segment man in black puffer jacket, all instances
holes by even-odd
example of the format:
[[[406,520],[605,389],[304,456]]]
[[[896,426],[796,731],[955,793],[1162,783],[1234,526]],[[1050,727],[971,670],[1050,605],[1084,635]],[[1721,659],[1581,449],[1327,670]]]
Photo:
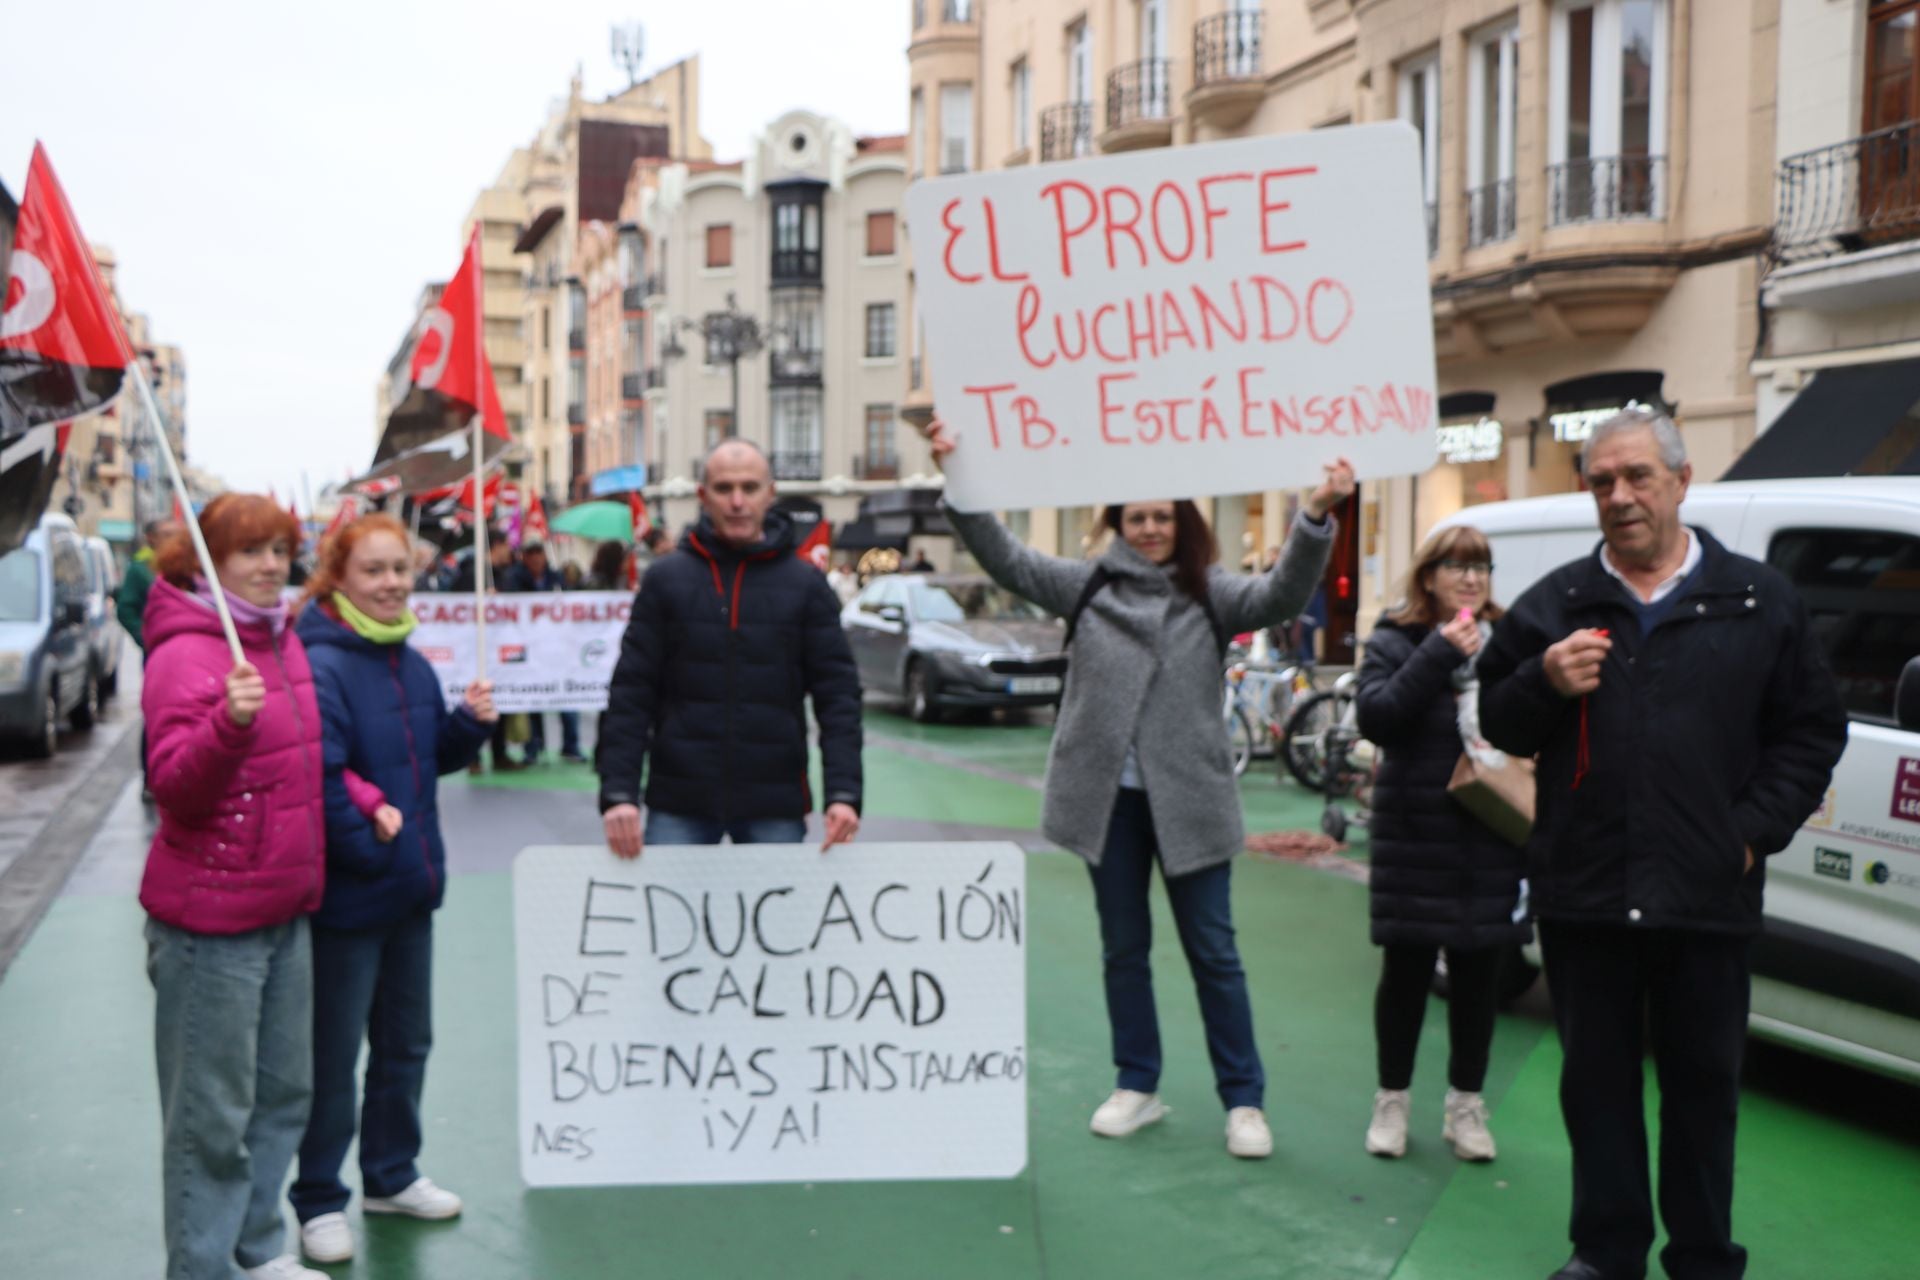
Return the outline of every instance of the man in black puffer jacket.
[[[1679,432],[1665,416],[1631,409],[1596,427],[1581,462],[1599,511],[1603,542],[1594,554],[1552,572],[1516,601],[1478,660],[1482,733],[1509,754],[1538,756],[1538,814],[1529,847],[1530,889],[1563,1048],[1562,1107],[1574,1155],[1573,1258],[1556,1276],[1568,1280],[1640,1280],[1654,1235],[1641,1090],[1643,1025],[1655,1060],[1661,1092],[1660,1209],[1670,1239],[1660,1258],[1673,1280],[1726,1280],[1744,1275],[1746,1251],[1731,1238],[1735,1122],[1750,989],[1748,943],[1761,926],[1766,857],[1784,849],[1823,797],[1848,735],[1843,706],[1800,599],[1783,575],[1680,523],[1679,509],[1692,475]]]
[[[644,844],[793,843],[805,839],[805,815],[813,806],[808,770],[805,700],[810,697],[820,726],[827,848],[857,834],[862,796],[861,690],[855,663],[839,621],[840,605],[821,572],[796,556],[791,521],[773,508],[774,488],[767,459],[755,445],[736,439],[719,444],[705,461],[701,518],[675,551],[656,560],[644,576],[613,678],[599,744],[600,802],[609,848],[622,857],[638,857]],[[647,812],[643,834],[640,813],[643,771]]]

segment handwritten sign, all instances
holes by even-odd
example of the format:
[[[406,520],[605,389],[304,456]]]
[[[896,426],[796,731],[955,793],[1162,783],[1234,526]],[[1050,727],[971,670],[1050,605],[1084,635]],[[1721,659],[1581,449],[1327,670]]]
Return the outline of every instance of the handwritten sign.
[[[1026,1164],[1025,868],[1023,851],[1009,843],[853,845],[822,856],[815,846],[650,847],[631,864],[597,848],[527,848],[513,865],[519,1042],[519,1146],[523,1179],[531,1186],[1012,1177]]]
[[[961,510],[1079,504],[1249,492],[1313,484],[1324,463],[1345,454],[1365,479],[1422,472],[1433,466],[1436,398],[1431,309],[1417,139],[1411,127],[1395,122],[1159,150],[917,182],[906,195],[938,412],[962,444],[947,466],[948,497]]]
[[[602,711],[633,601],[631,592],[548,592],[487,596],[488,678],[493,682],[495,703],[502,712]],[[475,605],[472,593],[425,593],[413,595],[411,605],[420,624],[408,640],[434,667],[450,706],[458,702],[477,671]]]

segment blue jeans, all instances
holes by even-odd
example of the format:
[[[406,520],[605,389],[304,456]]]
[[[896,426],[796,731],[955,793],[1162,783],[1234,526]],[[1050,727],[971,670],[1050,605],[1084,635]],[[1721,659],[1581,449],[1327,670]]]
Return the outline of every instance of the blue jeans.
[[[558,712],[562,738],[562,755],[580,756],[580,712]],[[545,713],[532,713],[529,717],[529,736],[524,749],[524,758],[530,761],[537,759],[545,751]]]
[[[355,1135],[356,1090],[355,1068],[363,1038],[369,1046],[363,1096],[359,1106],[361,1188],[364,1196],[385,1197],[400,1193],[420,1176],[416,1162],[422,1141],[420,1106],[431,1036],[432,914],[426,910],[382,930],[350,931],[313,927],[314,985],[313,1032],[313,1112],[299,1149],[299,1173],[289,1195],[300,1221],[346,1209],[351,1194],[340,1178],[341,1166]]]
[[[656,809],[646,811],[644,843],[650,845],[717,845],[727,836],[736,844],[779,843],[803,843],[806,839],[805,820],[800,817],[737,820],[733,822],[667,813]]]
[[[1117,798],[1101,864],[1091,869],[1103,945],[1105,989],[1118,1087],[1141,1092],[1156,1092],[1163,1064],[1150,963],[1152,926],[1148,895],[1158,851],[1147,794],[1122,788]],[[1196,989],[1220,1099],[1225,1107],[1262,1106],[1265,1078],[1255,1040],[1244,972],[1237,950],[1230,908],[1231,863],[1223,863],[1200,871],[1163,879]]]
[[[155,1046],[163,1124],[163,1210],[168,1280],[230,1280],[285,1253],[280,1191],[307,1116],[311,1094],[312,972],[306,919],[235,935],[198,935],[149,918],[145,928],[148,974],[156,992]]]

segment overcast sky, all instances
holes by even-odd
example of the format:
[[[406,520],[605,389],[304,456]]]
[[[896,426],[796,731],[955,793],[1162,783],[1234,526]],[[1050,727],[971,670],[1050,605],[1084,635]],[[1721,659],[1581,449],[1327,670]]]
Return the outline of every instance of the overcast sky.
[[[368,463],[374,443],[374,384],[407,327],[422,283],[452,274],[460,252],[460,221],[478,190],[490,184],[511,149],[530,140],[578,64],[589,96],[602,97],[626,84],[608,53],[611,24],[638,18],[646,26],[645,74],[695,52],[701,54],[703,129],[721,159],[740,158],[755,130],[798,106],[842,117],[856,133],[905,132],[910,0],[731,0],[650,5],[607,0],[340,0],[325,6],[206,0],[161,5],[149,0],[61,0],[8,5],[0,63],[0,177],[18,199],[35,139],[44,141],[87,236],[116,250],[124,303],[151,316],[159,339],[185,348],[189,375],[189,455],[236,488],[290,490],[306,469],[314,489]]]

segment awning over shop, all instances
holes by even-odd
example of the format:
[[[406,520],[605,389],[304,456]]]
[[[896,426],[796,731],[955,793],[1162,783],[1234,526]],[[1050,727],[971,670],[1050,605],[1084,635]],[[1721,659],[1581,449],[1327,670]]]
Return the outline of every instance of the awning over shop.
[[[833,535],[833,544],[836,550],[851,551],[865,551],[875,549],[888,549],[905,552],[912,529],[910,518],[861,516],[842,525]]]
[[[1920,359],[1821,369],[1768,430],[1762,433],[1721,479],[1728,481],[1851,475],[1920,475],[1920,418],[1915,412],[1920,396]]]

